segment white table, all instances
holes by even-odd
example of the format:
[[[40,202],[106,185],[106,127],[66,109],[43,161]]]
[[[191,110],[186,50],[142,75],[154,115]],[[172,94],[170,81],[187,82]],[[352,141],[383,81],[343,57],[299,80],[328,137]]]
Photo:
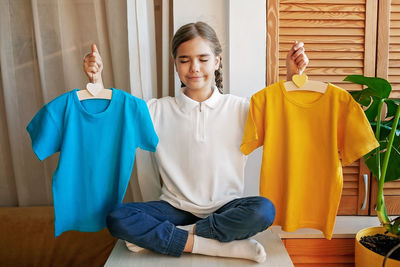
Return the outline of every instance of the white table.
[[[178,267],[210,267],[215,266],[222,267],[226,266],[233,267],[260,266],[269,267],[292,267],[294,266],[281,240],[277,234],[268,229],[261,233],[257,234],[254,238],[260,242],[265,248],[267,255],[267,260],[263,263],[257,263],[249,260],[229,258],[214,257],[184,253],[180,258],[155,253],[147,250],[137,253],[130,252],[126,247],[124,241],[118,240],[105,265],[107,267],[112,267],[116,266],[121,267],[127,266],[144,267],[163,267],[167,266]]]

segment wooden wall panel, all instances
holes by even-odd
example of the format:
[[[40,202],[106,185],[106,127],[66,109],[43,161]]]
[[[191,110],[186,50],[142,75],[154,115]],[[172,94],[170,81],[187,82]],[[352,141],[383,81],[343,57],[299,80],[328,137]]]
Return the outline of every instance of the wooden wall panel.
[[[354,264],[354,238],[342,239],[344,238],[330,240],[322,239],[299,239],[284,239],[284,244],[295,266],[332,266],[345,266]]]
[[[400,65],[400,0],[392,0],[390,7],[390,18],[384,17],[389,20],[389,33],[388,64],[388,79],[390,83],[391,81],[393,91],[391,97],[400,98],[400,73],[399,69]]]
[[[400,215],[400,180],[396,180],[398,181],[394,181],[386,183],[385,183],[383,191],[384,191],[384,193],[385,203],[388,215]],[[370,210],[371,208],[370,214],[372,215],[376,215],[375,206],[376,208],[377,182],[375,178],[376,177],[373,177],[371,182],[372,186],[371,197],[371,203]]]
[[[361,90],[361,85],[347,83],[342,80],[348,75],[355,74],[362,74],[368,76],[375,76],[376,56],[377,22],[378,5],[376,0],[268,0],[267,5],[267,85],[286,78],[286,69],[285,65],[286,55],[295,40],[304,41],[306,52],[310,60],[306,73],[310,79],[333,83],[347,90]],[[361,210],[361,206],[364,199],[364,183],[362,177],[363,173],[368,173],[368,169],[358,161],[351,166],[343,169],[344,179],[343,195],[339,210],[339,215],[368,215],[369,209]],[[400,55],[400,43],[397,47]],[[400,20],[398,28],[400,34]],[[393,62],[393,64],[400,64],[400,62]]]
[[[369,215],[370,192],[371,188],[370,181],[370,173],[368,169],[363,160],[358,160],[350,165],[343,169],[343,187],[342,196],[339,208],[338,215]],[[367,181],[367,189],[365,190],[364,174],[366,174]]]
[[[317,1],[279,0],[277,10],[268,12],[276,15],[278,23],[273,33],[278,34],[279,63],[275,63],[273,58],[267,66],[271,74],[267,84],[286,78],[285,56],[292,43],[296,40],[304,42],[310,62],[306,72],[309,78],[333,83],[348,90],[357,90],[362,89],[360,85],[349,84],[342,81],[346,76],[352,74],[362,74],[370,76],[375,76],[376,31],[377,15],[377,6],[376,1],[370,0],[344,1]],[[278,77],[276,73],[276,66],[278,70]],[[272,28],[268,32],[273,32]]]

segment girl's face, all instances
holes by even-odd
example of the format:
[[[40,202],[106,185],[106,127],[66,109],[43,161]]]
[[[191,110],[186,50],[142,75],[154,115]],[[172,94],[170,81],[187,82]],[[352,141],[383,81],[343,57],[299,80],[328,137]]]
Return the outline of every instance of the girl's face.
[[[187,90],[202,90],[206,91],[211,89],[212,84],[215,79],[214,71],[218,69],[220,61],[219,56],[215,56],[209,42],[200,37],[196,37],[183,43],[178,47],[175,62],[177,72],[180,79],[186,86]]]

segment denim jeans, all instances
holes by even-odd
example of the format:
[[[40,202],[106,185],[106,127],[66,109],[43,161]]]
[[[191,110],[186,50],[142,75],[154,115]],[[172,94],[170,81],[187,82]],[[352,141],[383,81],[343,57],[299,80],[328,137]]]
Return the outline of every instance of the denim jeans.
[[[183,252],[188,236],[188,232],[176,227],[178,225],[196,224],[195,234],[202,237],[214,239],[224,242],[235,240],[248,238],[266,229],[272,224],[275,217],[275,208],[271,201],[263,197],[256,196],[236,199],[229,202],[207,217],[205,218],[199,218],[188,212],[176,208],[164,201],[139,202],[122,204],[117,207],[107,216],[107,225],[111,234],[118,238],[159,253],[176,256],[180,256]]]

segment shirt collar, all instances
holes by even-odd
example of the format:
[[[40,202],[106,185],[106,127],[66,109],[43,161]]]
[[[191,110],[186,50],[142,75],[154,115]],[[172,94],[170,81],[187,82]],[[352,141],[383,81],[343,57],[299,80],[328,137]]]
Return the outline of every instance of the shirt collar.
[[[195,108],[199,106],[200,102],[194,100],[190,98],[184,94],[184,89],[186,88],[181,88],[180,92],[179,93],[175,98],[178,105],[181,110],[185,112],[188,112]],[[211,96],[207,99],[201,103],[212,109],[213,109],[217,106],[218,102],[222,95],[221,94],[216,86],[213,86],[213,92]]]

